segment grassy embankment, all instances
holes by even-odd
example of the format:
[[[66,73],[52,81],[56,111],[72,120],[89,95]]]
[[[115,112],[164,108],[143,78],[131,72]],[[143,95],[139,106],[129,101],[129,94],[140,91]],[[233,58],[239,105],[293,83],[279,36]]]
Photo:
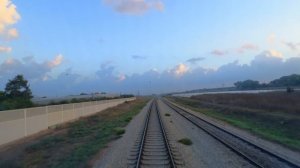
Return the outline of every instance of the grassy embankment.
[[[134,101],[124,103],[116,107],[110,108],[102,112],[92,116],[80,119],[71,123],[59,126],[56,129],[51,135],[46,135],[36,142],[28,145],[21,151],[15,152],[19,155],[11,158],[1,163],[0,161],[0,167],[53,167],[57,168],[64,167],[64,168],[71,167],[87,167],[90,160],[94,156],[111,141],[119,137],[126,131],[122,127],[126,126],[132,118],[134,116],[144,107],[148,99],[141,99],[141,98]],[[5,158],[5,153],[0,153],[0,158]]]
[[[274,92],[272,93],[250,94],[224,94],[202,95],[196,96],[189,98],[170,98],[174,101],[189,108],[215,118],[219,119],[237,127],[244,129],[264,138],[281,144],[295,150],[300,151],[300,92],[290,93],[290,94],[283,92]]]

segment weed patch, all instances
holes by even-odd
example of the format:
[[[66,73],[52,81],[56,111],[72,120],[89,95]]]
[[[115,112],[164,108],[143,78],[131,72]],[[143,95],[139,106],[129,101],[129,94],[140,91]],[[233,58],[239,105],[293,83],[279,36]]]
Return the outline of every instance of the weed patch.
[[[124,128],[116,127],[118,128],[114,128],[114,131],[116,135],[121,135],[125,133],[125,129]]]
[[[183,138],[177,141],[182,144],[190,146],[188,145],[192,145],[192,141],[190,139],[186,138]]]

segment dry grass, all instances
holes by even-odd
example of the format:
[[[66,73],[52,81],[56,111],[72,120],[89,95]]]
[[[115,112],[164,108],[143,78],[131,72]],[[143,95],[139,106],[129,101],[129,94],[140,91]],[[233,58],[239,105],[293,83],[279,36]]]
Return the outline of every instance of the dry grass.
[[[300,91],[292,93],[282,92],[258,93],[260,94],[212,94],[193,96],[192,98],[200,101],[208,103],[226,105],[235,106],[253,109],[261,109],[267,111],[273,112],[276,111],[280,111],[290,113],[300,113]]]
[[[209,116],[222,120],[237,127],[244,129],[259,136],[281,144],[295,150],[300,150],[300,93],[298,92],[289,94],[282,92],[277,92],[273,93],[249,94],[225,94],[203,95],[195,96],[191,98],[174,97],[168,98],[180,104]]]
[[[127,125],[130,120],[143,108],[147,101],[146,99],[138,99],[131,102],[127,102],[94,115],[80,119],[71,123],[68,123],[55,128],[55,133],[49,134],[41,137],[33,142],[28,142],[25,144],[16,145],[6,150],[0,152],[0,167],[76,167],[88,167],[88,161],[110,142],[110,141],[120,137],[121,134],[125,133],[123,127]]]

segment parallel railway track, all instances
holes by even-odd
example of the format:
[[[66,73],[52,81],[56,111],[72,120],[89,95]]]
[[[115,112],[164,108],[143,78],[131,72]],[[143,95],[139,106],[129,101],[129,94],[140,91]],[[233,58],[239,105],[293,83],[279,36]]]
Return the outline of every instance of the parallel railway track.
[[[285,168],[290,167],[295,168],[299,168],[299,165],[290,161],[267,150],[262,148],[255,144],[218,126],[203,119],[193,114],[174,104],[169,102],[170,101],[163,100],[163,102],[177,113],[192,123],[197,127],[204,131],[215,139],[223,144],[238,155],[245,159],[251,164],[256,167],[266,168],[273,167],[281,167]]]

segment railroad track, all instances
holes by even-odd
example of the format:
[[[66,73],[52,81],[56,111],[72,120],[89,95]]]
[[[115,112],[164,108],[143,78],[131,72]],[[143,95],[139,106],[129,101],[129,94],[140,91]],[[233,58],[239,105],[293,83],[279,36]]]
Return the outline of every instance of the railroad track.
[[[165,129],[158,109],[156,100],[153,100],[148,111],[146,118],[144,127],[141,136],[140,140],[137,140],[134,148],[132,152],[130,161],[128,167],[136,167],[134,168],[146,167],[161,168],[159,167],[170,168],[175,168],[176,166],[175,160],[172,152],[170,144],[169,144]]]
[[[189,112],[178,106],[173,104],[166,100],[161,100],[163,102],[177,113],[192,123],[197,127],[201,129],[211,136],[215,139],[223,144],[231,150],[246,160],[251,164],[256,167],[267,168],[271,167],[286,168],[299,168],[300,166],[280,156],[260,147],[253,143],[248,141],[245,139],[228,131],[205,120]]]

